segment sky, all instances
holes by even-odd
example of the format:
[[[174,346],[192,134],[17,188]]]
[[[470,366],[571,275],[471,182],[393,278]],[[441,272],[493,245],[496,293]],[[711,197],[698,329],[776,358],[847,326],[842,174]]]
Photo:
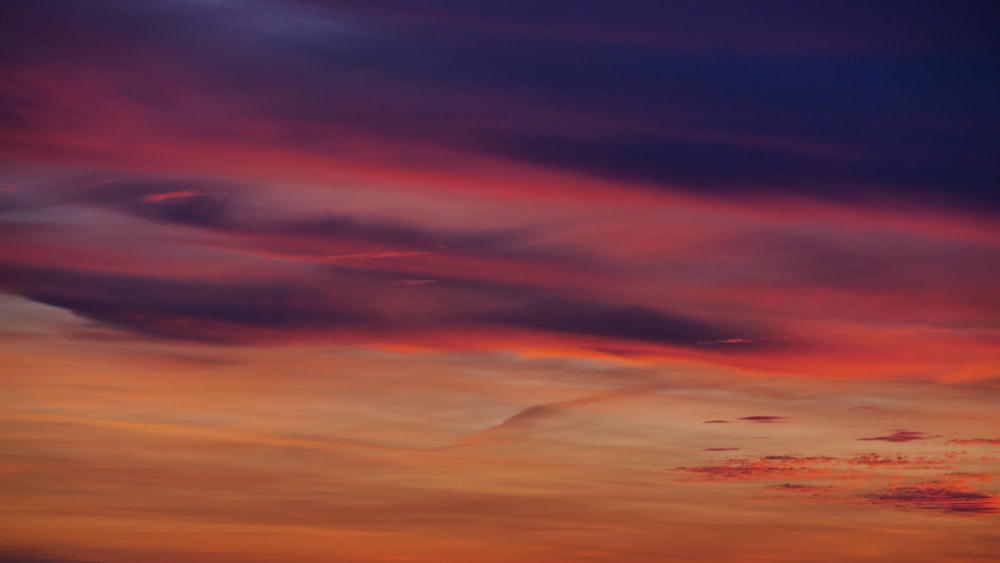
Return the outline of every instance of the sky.
[[[1000,550],[1000,373],[1000,5],[990,0],[732,0],[607,2],[594,0],[33,0],[0,6],[0,563],[301,563],[991,562]]]

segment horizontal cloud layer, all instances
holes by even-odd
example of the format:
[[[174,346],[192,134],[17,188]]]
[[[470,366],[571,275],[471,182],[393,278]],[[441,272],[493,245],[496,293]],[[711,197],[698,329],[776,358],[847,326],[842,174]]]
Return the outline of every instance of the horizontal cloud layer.
[[[64,157],[154,163],[182,154],[193,163],[198,152],[217,147],[213,166],[247,167],[277,160],[298,161],[314,171],[366,169],[384,177],[393,168],[463,175],[483,160],[594,178],[710,198],[805,198],[855,206],[945,208],[978,215],[997,213],[997,143],[990,134],[1000,119],[992,103],[1000,93],[991,65],[996,42],[982,24],[997,14],[983,3],[932,2],[920,10],[879,8],[857,2],[849,10],[864,16],[819,17],[823,10],[780,1],[772,8],[748,9],[731,1],[672,9],[644,4],[621,15],[598,3],[566,9],[520,3],[501,9],[483,5],[310,2],[131,2],[103,0],[83,6],[62,0],[48,0],[7,7],[2,91],[5,150],[22,158]],[[746,17],[762,25],[750,34],[719,32],[729,26],[747,30]],[[773,20],[758,14],[783,14]]]

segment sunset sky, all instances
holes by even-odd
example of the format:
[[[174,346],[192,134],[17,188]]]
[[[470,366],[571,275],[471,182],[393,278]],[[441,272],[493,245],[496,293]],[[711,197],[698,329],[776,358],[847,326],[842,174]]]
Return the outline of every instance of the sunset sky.
[[[990,0],[633,0],[12,0],[0,3],[0,563],[313,563],[996,562],[1000,547],[1000,3]]]

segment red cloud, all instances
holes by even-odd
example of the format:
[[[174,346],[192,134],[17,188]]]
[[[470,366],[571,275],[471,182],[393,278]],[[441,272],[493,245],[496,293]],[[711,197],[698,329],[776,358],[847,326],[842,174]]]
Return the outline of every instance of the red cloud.
[[[756,458],[727,459],[715,465],[688,467],[679,467],[674,470],[698,475],[698,480],[710,480],[732,481],[784,479],[816,479],[830,476],[829,466],[838,463],[836,458],[823,456],[803,457],[802,456],[767,456]]]
[[[185,198],[205,195],[200,192],[192,190],[184,190],[180,191],[174,191],[162,193],[150,194],[143,196],[142,201],[149,203],[156,203],[166,201],[172,199]]]
[[[789,481],[780,484],[766,485],[766,489],[797,493],[810,493],[809,498],[833,501],[862,498],[871,504],[907,509],[931,510],[949,514],[990,515],[1000,511],[1000,496],[975,490],[969,487],[969,481],[985,482],[991,479],[991,474],[952,471],[938,474],[938,480],[926,481],[926,471],[946,469],[947,459],[902,456],[886,456],[870,453],[843,458],[820,456],[777,455],[757,457],[732,458],[706,465],[673,469],[693,477],[679,479],[707,482],[755,481]]]
[[[948,440],[945,444],[968,445],[985,445],[1000,446],[1000,439],[975,438],[973,439],[956,439]]]

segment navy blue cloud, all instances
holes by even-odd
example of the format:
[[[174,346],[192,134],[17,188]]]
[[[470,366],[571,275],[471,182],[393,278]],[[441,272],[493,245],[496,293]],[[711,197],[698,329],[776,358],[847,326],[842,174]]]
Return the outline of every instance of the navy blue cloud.
[[[612,338],[664,344],[677,344],[696,345],[702,342],[722,339],[732,331],[693,318],[640,306],[620,306],[550,297],[533,301],[526,305],[489,312],[481,317],[486,322],[517,327],[532,328],[548,332]]]
[[[0,290],[65,310],[80,316],[143,335],[190,340],[226,342],[281,341],[304,335],[325,337],[333,333],[384,338],[449,328],[476,327],[522,330],[673,346],[700,347],[702,341],[732,338],[738,329],[719,322],[697,319],[653,308],[563,297],[550,290],[489,283],[478,286],[469,280],[457,285],[449,282],[415,287],[395,284],[379,273],[341,269],[307,282],[285,279],[249,280],[187,280],[123,274],[93,273],[66,269],[0,266]],[[391,301],[392,308],[379,305]]]
[[[0,88],[0,117],[12,130],[45,133],[53,123],[70,124],[76,120],[43,94],[28,95],[16,79],[24,69],[42,70],[58,83],[67,68],[94,68],[120,86],[123,94],[168,120],[176,130],[205,139],[244,143],[238,122],[259,118],[282,125],[271,142],[300,153],[329,154],[352,150],[340,133],[357,130],[396,147],[427,145],[482,154],[633,184],[724,198],[803,197],[852,205],[943,207],[992,216],[1000,208],[997,128],[1000,124],[996,26],[1000,9],[994,2],[849,2],[835,6],[820,2],[637,2],[626,8],[607,2],[341,2],[270,1],[233,3],[38,0],[4,3],[5,37],[0,44],[0,61],[13,86]],[[176,82],[211,99],[226,101],[224,115],[212,117],[185,109],[185,101],[170,96]],[[144,72],[154,54],[180,70],[177,76],[159,77]]]

